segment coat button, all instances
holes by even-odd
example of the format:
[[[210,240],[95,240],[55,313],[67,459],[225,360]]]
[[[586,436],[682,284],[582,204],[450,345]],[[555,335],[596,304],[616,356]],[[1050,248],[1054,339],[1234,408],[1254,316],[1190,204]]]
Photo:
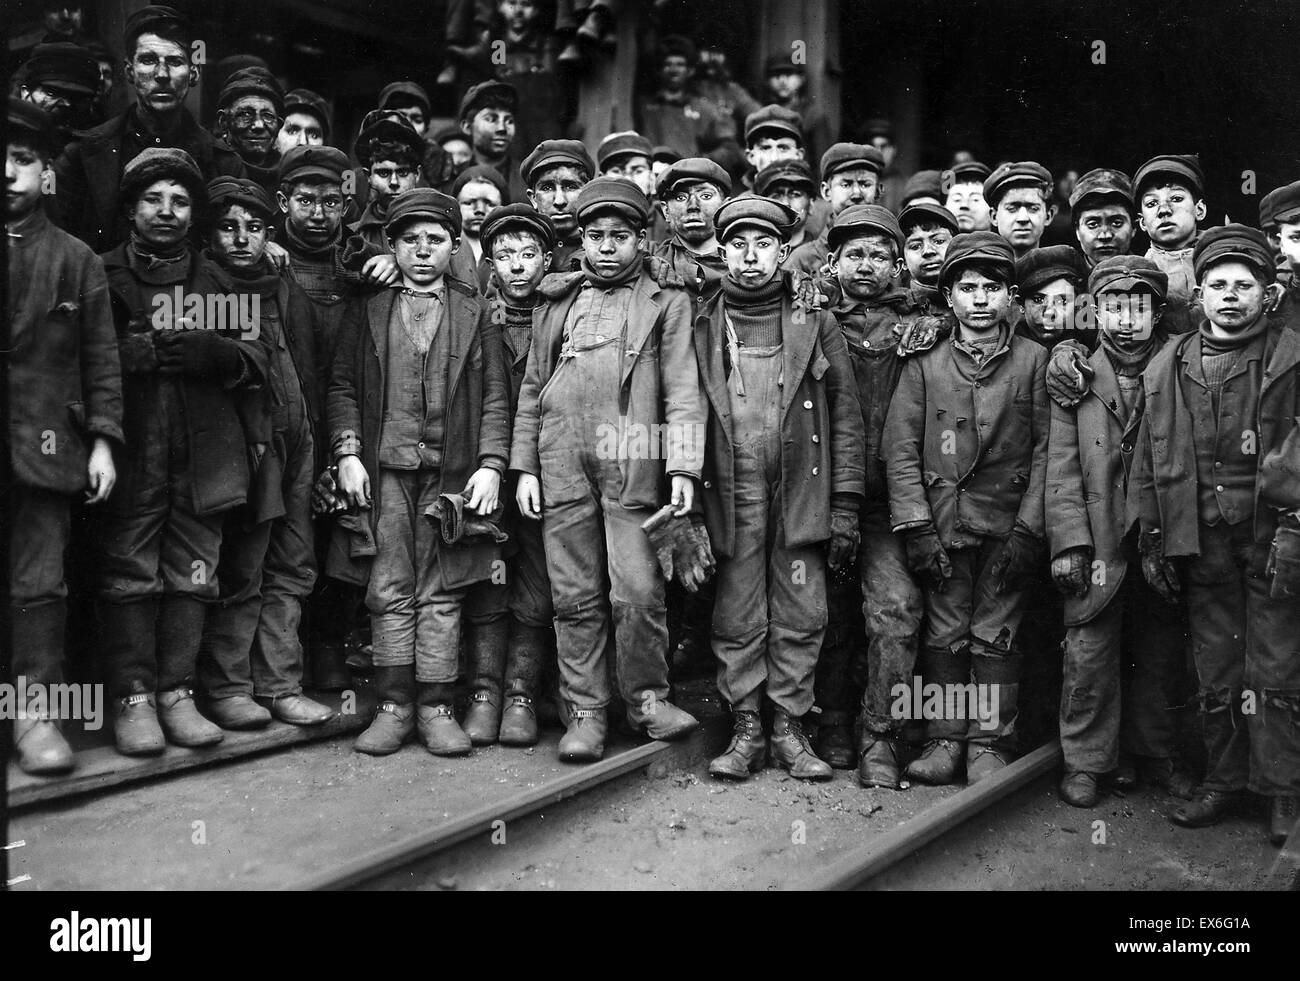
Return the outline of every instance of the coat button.
[[[711,481],[703,481],[703,487],[706,489],[711,489],[713,485]]]
[[[814,466],[812,469],[812,475],[816,477],[819,473],[819,467]]]
[[[1216,469],[1220,469],[1222,467],[1222,463],[1218,461],[1217,460],[1214,464],[1214,468]]]
[[[814,443],[819,443],[820,441],[819,435],[813,434],[810,440]]]
[[[811,400],[805,400],[802,406],[806,409],[813,409],[813,404]]]
[[[1121,445],[1122,452],[1127,453],[1131,452],[1133,448],[1132,444],[1128,442],[1123,442]]]
[[[1216,492],[1221,493],[1225,490],[1223,485],[1216,485]]]
[[[425,448],[425,444],[423,441],[419,441],[417,445],[421,449]]]

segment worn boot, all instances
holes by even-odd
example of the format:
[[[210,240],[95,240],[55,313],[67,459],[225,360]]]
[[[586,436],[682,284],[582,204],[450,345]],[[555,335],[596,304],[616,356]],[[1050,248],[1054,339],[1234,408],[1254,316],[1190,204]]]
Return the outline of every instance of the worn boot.
[[[921,755],[907,765],[903,774],[910,780],[933,785],[948,785],[957,781],[964,757],[963,744],[968,727],[964,719],[928,719],[924,727],[927,739]],[[971,651],[969,643],[963,642],[951,647],[926,646],[921,649],[918,657],[923,684],[936,684],[943,690],[952,690],[948,685],[967,685],[971,679]]]
[[[114,723],[115,746],[118,752],[127,756],[149,756],[161,754],[166,746],[166,741],[158,720],[155,704],[155,696],[151,693],[137,693],[116,700],[117,711]]]
[[[568,711],[568,728],[560,740],[558,750],[559,760],[566,762],[597,762],[603,757],[606,734],[606,708],[583,708],[570,704]]]
[[[369,726],[354,742],[354,750],[365,754],[379,756],[395,753],[416,730],[416,690],[414,664],[374,668],[374,684],[379,704],[374,718]]]
[[[1099,800],[1098,785],[1098,775],[1082,771],[1066,771],[1059,785],[1059,793],[1063,800],[1072,806],[1080,808],[1090,808],[1096,806]]]
[[[192,595],[168,594],[161,600],[157,630],[158,684],[156,699],[159,722],[169,742],[191,748],[199,748],[218,744],[224,737],[221,728],[200,715],[194,702],[193,689],[197,658],[207,612],[207,605]]]
[[[547,658],[553,630],[522,623],[512,617],[505,678],[506,692],[506,704],[503,711],[499,734],[499,743],[510,746],[533,746],[539,739],[537,712],[533,702],[537,697],[542,670]]]
[[[215,745],[223,741],[224,733],[220,727],[202,716],[194,703],[193,690],[186,685],[157,692],[156,699],[159,722],[168,742],[184,747],[199,748]]]
[[[830,780],[833,776],[833,770],[828,764],[816,756],[798,718],[789,715],[778,707],[774,713],[772,731],[769,743],[771,759],[797,779],[816,780]]]
[[[630,710],[626,713],[629,724],[637,732],[643,732],[651,738],[659,740],[673,740],[688,734],[699,727],[699,722],[695,717],[675,706],[666,699],[655,699],[650,705],[646,713]]]
[[[12,652],[12,678],[25,677],[28,684],[58,684],[62,678],[66,613],[66,604],[62,600],[32,606],[11,608]],[[49,717],[50,704],[29,704],[21,717],[14,719],[14,748],[18,764],[25,772],[41,775],[64,773],[74,768],[74,756],[59,728],[59,723]]]
[[[984,721],[992,723],[991,731],[978,721],[973,720],[968,731],[966,751],[967,784],[972,785],[1006,767],[1015,757],[1021,665],[1021,655],[997,653],[977,642],[971,658],[971,674],[978,691],[997,692],[997,718]]]
[[[818,718],[818,724],[816,745],[817,753],[823,760],[835,769],[851,769],[856,765],[857,759],[854,745],[852,725],[853,719],[852,713],[845,711],[823,709]]]
[[[59,730],[58,724],[43,714],[14,719],[14,748],[18,765],[25,772],[36,775],[55,775],[69,772],[73,769],[75,762],[74,754]]]
[[[456,721],[453,709],[454,686],[449,683],[418,683],[417,730],[421,741],[430,753],[440,756],[463,756],[470,752],[473,744],[470,737]]]
[[[486,623],[466,623],[465,647],[468,655],[470,684],[470,704],[465,716],[462,728],[474,746],[494,745],[498,739],[502,715],[502,678],[505,668],[509,630],[509,620],[504,616]]]
[[[924,783],[934,785],[947,785],[955,782],[963,759],[963,745],[960,741],[948,739],[931,739],[926,743],[921,755],[907,766],[905,772],[909,778]]]
[[[896,741],[889,736],[869,733],[864,730],[859,750],[858,781],[863,788],[876,787],[895,790],[900,789],[900,753]]]
[[[1195,828],[1211,826],[1217,824],[1236,803],[1239,794],[1234,792],[1211,790],[1199,790],[1193,799],[1179,806],[1171,815],[1171,820],[1180,826]]]
[[[767,741],[763,733],[758,711],[738,710],[734,713],[732,738],[725,752],[710,762],[709,773],[714,776],[740,780],[746,780],[751,773],[759,772],[763,768],[767,749]]]
[[[206,703],[207,715],[223,729],[239,731],[264,729],[272,720],[272,715],[267,709],[257,704],[251,696],[244,694],[239,694],[228,697],[211,699]]]
[[[1272,798],[1270,803],[1269,836],[1270,843],[1276,846],[1283,846],[1295,831],[1300,820],[1300,797],[1289,795]]]

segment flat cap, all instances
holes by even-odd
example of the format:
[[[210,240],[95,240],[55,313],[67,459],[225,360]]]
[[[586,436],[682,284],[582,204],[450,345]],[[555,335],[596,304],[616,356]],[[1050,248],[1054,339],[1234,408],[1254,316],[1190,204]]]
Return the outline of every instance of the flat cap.
[[[977,161],[971,160],[958,163],[941,173],[941,185],[945,190],[955,184],[962,183],[982,183],[991,175],[991,169],[986,165]]]
[[[530,189],[545,169],[560,165],[573,166],[583,171],[589,179],[596,175],[596,167],[584,144],[576,140],[561,139],[543,141],[520,163],[521,178]]]
[[[47,111],[36,104],[11,94],[8,98],[7,124],[10,130],[20,130],[35,135],[46,149],[50,149],[48,143],[52,134],[52,124]]]
[[[1032,249],[1015,261],[1016,282],[1022,297],[1030,294],[1056,279],[1068,278],[1077,283],[1086,282],[1088,275],[1087,263],[1082,254],[1070,245],[1055,245]]]
[[[369,112],[363,117],[358,135],[354,144],[354,155],[364,168],[372,164],[372,144],[376,142],[397,143],[404,145],[417,161],[423,161],[425,144],[408,120],[399,111],[388,109],[376,109]]]
[[[730,195],[732,188],[731,178],[723,168],[712,160],[701,157],[685,157],[672,164],[661,175],[656,187],[656,193],[659,199],[665,200],[669,191],[679,182],[686,180],[709,182],[718,187],[724,196]]]
[[[528,231],[535,235],[540,239],[545,250],[550,251],[555,247],[556,234],[550,218],[540,213],[529,204],[515,203],[496,208],[489,212],[480,230],[480,239],[485,251],[490,251],[492,241],[497,235],[508,232]]]
[[[610,177],[597,177],[582,187],[574,201],[573,210],[576,220],[581,223],[604,211],[613,211],[625,218],[637,228],[643,228],[648,220],[652,211],[650,202],[635,184],[622,178]]]
[[[983,194],[987,203],[993,208],[1010,188],[1018,186],[1029,186],[1041,188],[1045,195],[1051,192],[1053,181],[1051,173],[1036,161],[1006,162],[998,166],[984,181]]]
[[[123,30],[123,49],[128,61],[132,58],[138,38],[143,34],[163,32],[173,33],[180,31],[188,41],[192,33],[188,19],[172,7],[161,5],[147,5],[137,10],[126,19]]]
[[[1171,180],[1188,186],[1198,198],[1204,196],[1204,174],[1197,154],[1165,154],[1153,157],[1139,167],[1134,177],[1134,188],[1135,198],[1140,197],[1145,189],[1153,184],[1163,183]]]
[[[284,99],[284,111],[285,115],[297,112],[313,115],[320,122],[323,140],[329,141],[332,124],[332,118],[327,101],[316,92],[304,88],[297,88],[286,93]]]
[[[473,115],[491,102],[502,102],[513,111],[518,108],[518,93],[514,85],[493,79],[471,86],[465,93],[460,103],[457,118],[462,120]]]
[[[893,140],[893,124],[888,118],[876,117],[868,120],[860,126],[858,132],[867,138],[882,137]]]
[[[1168,275],[1153,262],[1141,256],[1117,255],[1103,260],[1094,267],[1088,278],[1088,292],[1094,295],[1104,292],[1127,292],[1144,285],[1162,300],[1166,299],[1168,287]]]
[[[457,198],[462,189],[468,184],[475,181],[492,184],[500,193],[503,205],[509,203],[509,193],[506,181],[495,167],[488,165],[472,165],[460,173],[452,185],[451,195]]]
[[[225,108],[240,97],[254,95],[262,96],[270,101],[278,113],[283,113],[284,105],[284,92],[282,86],[269,70],[258,67],[248,67],[236,71],[229,76],[222,87],[218,99],[218,108]]]
[[[832,145],[822,156],[820,163],[820,179],[827,182],[833,174],[851,168],[865,168],[879,175],[884,169],[884,158],[880,150],[872,146],[854,143],[840,142]]]
[[[1265,202],[1268,201],[1268,212],[1269,224],[1275,225],[1285,222],[1295,222],[1300,219],[1300,180],[1270,191],[1260,203],[1261,225],[1265,225]]]
[[[783,159],[774,161],[763,168],[755,175],[753,184],[755,192],[765,196],[776,183],[782,182],[805,186],[811,194],[817,188],[810,165],[804,159]]]
[[[127,203],[133,203],[141,192],[156,181],[165,179],[175,181],[185,186],[198,206],[206,202],[206,186],[197,164],[189,153],[178,148],[149,147],[134,157],[124,166],[120,183],[120,192],[122,200]]]
[[[210,209],[214,214],[220,209],[233,204],[239,204],[256,214],[268,219],[275,215],[276,209],[269,195],[260,185],[250,179],[225,176],[220,176],[207,183],[206,190]]]
[[[377,106],[379,108],[388,108],[391,100],[396,96],[404,96],[420,105],[427,116],[431,113],[431,102],[427,93],[421,85],[409,80],[391,82],[380,91]]]
[[[1127,205],[1131,214],[1134,210],[1134,190],[1132,180],[1124,172],[1111,169],[1099,168],[1088,171],[1079,178],[1069,196],[1069,206],[1076,215],[1085,199],[1094,198],[1101,200],[1107,198],[1118,198]]]
[[[278,171],[279,181],[283,183],[315,177],[325,180],[342,182],[344,173],[351,169],[351,164],[347,156],[339,149],[328,146],[299,145],[291,148],[281,156]]]
[[[957,219],[946,207],[928,202],[917,202],[906,206],[898,213],[898,224],[905,239],[910,230],[921,224],[936,223],[948,228],[955,235],[959,230]]]
[[[757,228],[775,235],[783,241],[788,241],[798,217],[791,209],[780,203],[756,194],[744,193],[728,200],[719,208],[714,217],[717,240],[722,244],[734,233],[744,228]]]
[[[792,55],[788,52],[778,52],[768,56],[765,63],[765,75],[769,76],[777,74],[806,74],[806,66],[794,62]]]
[[[388,217],[385,227],[386,234],[392,236],[404,225],[414,220],[423,219],[438,222],[449,228],[455,238],[461,234],[461,218],[459,206],[455,199],[432,188],[417,187],[403,191],[391,198],[388,208]]]
[[[676,162],[682,159],[682,154],[676,149],[670,146],[664,145],[657,145],[652,148],[651,157],[651,162],[663,162],[671,164]]]
[[[1009,283],[1015,280],[1014,253],[1009,243],[997,233],[990,231],[977,231],[955,235],[949,245],[939,272],[938,281],[941,286],[946,286],[960,273],[961,269],[974,263],[989,263],[1003,270]]]
[[[828,244],[831,251],[835,251],[842,244],[853,237],[870,234],[879,234],[891,237],[901,253],[904,242],[904,238],[897,219],[886,207],[869,204],[850,206],[837,216],[828,231]]]
[[[744,139],[747,144],[751,143],[759,133],[769,131],[776,135],[790,137],[799,145],[803,146],[802,118],[798,112],[776,104],[770,104],[761,107],[746,117],[744,128]]]
[[[598,171],[603,171],[616,162],[628,157],[643,156],[649,162],[651,158],[652,148],[648,140],[635,131],[624,131],[608,134],[598,146],[596,157]]]
[[[22,70],[24,79],[29,86],[48,85],[70,93],[85,96],[94,95],[98,90],[100,79],[98,61],[89,50],[77,44],[68,42],[37,44]]]
[[[1195,276],[1199,284],[1204,273],[1210,266],[1226,260],[1241,260],[1257,268],[1266,282],[1271,283],[1277,278],[1273,252],[1263,232],[1237,222],[1224,225],[1212,227],[1201,234],[1194,249],[1192,259]]]
[[[937,202],[941,202],[946,196],[941,188],[941,172],[937,170],[926,169],[915,172],[905,183],[900,204],[900,210],[918,198],[933,198]]]

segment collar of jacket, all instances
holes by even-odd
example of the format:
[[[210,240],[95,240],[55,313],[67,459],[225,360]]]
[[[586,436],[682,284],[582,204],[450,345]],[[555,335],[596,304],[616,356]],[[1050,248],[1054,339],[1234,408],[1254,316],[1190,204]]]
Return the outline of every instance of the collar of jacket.
[[[7,223],[6,229],[10,248],[23,248],[27,247],[38,238],[43,231],[51,225],[42,203],[38,203],[31,213],[14,223]]]
[[[896,306],[907,302],[909,298],[909,292],[900,286],[895,281],[891,281],[890,287],[880,295],[866,300],[857,300],[849,297],[847,293],[840,288],[840,297],[831,308],[833,313],[838,317],[849,315],[860,306],[865,310],[870,310]]]
[[[1005,319],[998,324],[998,341],[993,351],[980,368],[987,368],[992,362],[1005,354],[1010,349],[1014,333]],[[955,351],[959,352],[974,364],[974,359],[969,352],[969,348],[962,343],[960,334],[961,328],[959,323],[954,325],[949,339],[949,343]]]
[[[1188,245],[1183,248],[1172,250],[1164,248],[1153,242],[1150,243],[1151,249],[1156,252],[1172,259],[1178,259],[1189,258],[1193,253],[1200,234],[1199,228]]]

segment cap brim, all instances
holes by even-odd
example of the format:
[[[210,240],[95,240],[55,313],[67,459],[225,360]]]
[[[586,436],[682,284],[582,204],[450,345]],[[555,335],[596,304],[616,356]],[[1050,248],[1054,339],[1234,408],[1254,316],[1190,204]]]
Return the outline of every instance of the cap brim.
[[[783,240],[787,237],[788,233],[784,232],[771,222],[758,218],[740,218],[731,223],[726,229],[724,237],[719,240],[725,242],[735,233],[746,228],[761,230]]]
[[[1110,292],[1131,292],[1136,287],[1142,287],[1146,290],[1158,295],[1158,291],[1150,281],[1138,276],[1123,275],[1103,280],[1094,286],[1091,291],[1095,294]]]
[[[619,202],[608,201],[610,202],[599,202],[589,206],[574,216],[580,224],[606,211],[612,211],[635,225],[643,227],[648,222],[648,217],[640,213],[630,206]]]
[[[307,177],[319,177],[323,179],[342,183],[342,178],[340,174],[319,165],[307,164],[288,171],[279,179],[284,182],[301,180]]]
[[[81,96],[89,96],[96,94],[97,88],[87,86],[80,81],[64,79],[53,77],[46,77],[36,84],[61,92]]]
[[[1300,221],[1300,203],[1287,209],[1276,211],[1272,217],[1273,224],[1290,223]]]
[[[792,138],[798,143],[803,144],[803,134],[792,125],[779,122],[765,122],[745,134],[747,144],[762,133],[769,132]]]

